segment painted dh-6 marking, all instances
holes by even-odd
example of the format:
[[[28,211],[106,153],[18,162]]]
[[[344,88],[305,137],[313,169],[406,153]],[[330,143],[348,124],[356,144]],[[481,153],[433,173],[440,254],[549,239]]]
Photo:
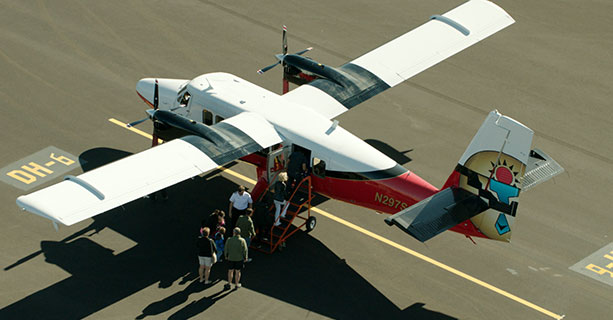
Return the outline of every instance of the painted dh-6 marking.
[[[602,248],[576,264],[570,267],[570,269],[607,284],[613,286],[613,243],[610,244]]]
[[[13,163],[5,167],[0,170],[0,180],[8,184],[23,190],[28,190],[72,170],[78,166],[77,157],[67,152],[52,146],[50,146],[21,160]]]

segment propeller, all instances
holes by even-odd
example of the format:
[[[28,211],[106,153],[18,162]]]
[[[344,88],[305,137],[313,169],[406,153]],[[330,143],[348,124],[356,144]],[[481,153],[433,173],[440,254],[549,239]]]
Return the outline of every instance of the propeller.
[[[154,90],[153,109],[154,111],[146,110],[148,117],[135,121],[132,122],[127,124],[126,127],[130,128],[135,126],[149,119],[152,119],[154,112],[155,114],[155,110],[158,110],[159,98],[159,92],[158,81],[156,78],[154,86]]]
[[[126,127],[130,128],[135,126],[149,119],[150,119],[150,117],[146,117],[146,118],[141,119],[127,124]]]
[[[286,65],[284,61],[285,56],[286,56],[288,51],[287,38],[287,28],[284,24],[283,26],[282,39],[282,54],[276,54],[275,57],[279,60],[275,63],[265,67],[258,70],[257,71],[258,74],[262,74],[267,71],[275,67],[280,64],[281,64],[285,67]],[[297,55],[301,55],[313,49],[314,48],[310,47],[295,53]]]

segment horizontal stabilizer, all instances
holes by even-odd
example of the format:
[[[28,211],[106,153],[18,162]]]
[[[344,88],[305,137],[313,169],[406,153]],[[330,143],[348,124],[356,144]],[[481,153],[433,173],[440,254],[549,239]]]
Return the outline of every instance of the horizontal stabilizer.
[[[557,162],[544,152],[538,149],[533,149],[530,153],[528,160],[528,164],[523,179],[522,190],[525,191],[537,185],[550,179],[563,172],[564,170]]]
[[[444,231],[482,212],[488,208],[488,204],[478,196],[468,191],[459,188],[451,187],[443,190],[428,198],[385,219],[385,222],[390,226],[394,224],[404,231],[418,240],[424,242]]]

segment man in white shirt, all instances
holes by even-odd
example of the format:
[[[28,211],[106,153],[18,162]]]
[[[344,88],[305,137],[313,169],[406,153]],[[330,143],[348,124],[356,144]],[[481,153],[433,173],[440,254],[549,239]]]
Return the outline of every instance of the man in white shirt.
[[[249,193],[245,191],[245,187],[241,185],[236,192],[232,194],[229,200],[230,201],[229,208],[229,216],[231,220],[231,227],[227,230],[232,230],[236,225],[239,216],[245,214],[247,208],[252,208],[252,199]]]

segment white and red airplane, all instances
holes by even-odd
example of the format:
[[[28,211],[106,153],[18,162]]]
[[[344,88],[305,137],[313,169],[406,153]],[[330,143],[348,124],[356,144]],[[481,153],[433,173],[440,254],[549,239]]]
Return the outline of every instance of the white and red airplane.
[[[515,22],[503,9],[488,1],[472,0],[442,15],[434,15],[423,25],[339,67],[330,67],[300,55],[311,49],[288,55],[284,31],[283,54],[277,55],[278,63],[284,66],[284,79],[303,84],[289,93],[284,81],[284,95],[278,95],[234,75],[225,73],[208,73],[190,80],[149,78],[140,80],[135,87],[139,96],[154,109],[147,111],[155,126],[155,135],[171,141],[61,182],[17,199],[18,207],[65,225],[71,225],[199,174],[205,173],[239,158],[257,165],[258,181],[253,194],[266,188],[271,177],[271,160],[292,151],[302,152],[312,168],[312,190],[329,197],[392,214],[385,222],[394,224],[422,242],[448,229],[467,235],[508,241],[511,235],[519,193],[563,171],[551,158],[538,150],[531,150],[533,131],[520,123],[495,111],[490,113],[440,190],[341,127],[333,118]],[[263,74],[271,66],[257,71]]]

